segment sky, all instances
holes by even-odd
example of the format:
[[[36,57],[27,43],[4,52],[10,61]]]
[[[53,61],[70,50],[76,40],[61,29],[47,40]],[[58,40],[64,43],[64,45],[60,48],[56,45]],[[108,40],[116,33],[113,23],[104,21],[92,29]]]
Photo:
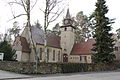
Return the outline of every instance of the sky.
[[[13,11],[13,13],[17,15],[17,14],[24,13],[23,8],[19,6],[12,6],[12,9],[7,3],[8,1],[12,1],[10,0],[0,0],[0,33],[4,33],[8,30],[7,29],[12,27],[14,21],[18,21],[19,23],[20,28],[22,29],[25,22],[26,22],[26,18],[27,17],[23,16],[14,20],[9,20],[13,18],[11,10]],[[71,16],[74,17],[75,17],[75,16],[79,11],[83,11],[84,14],[88,16],[95,10],[95,4],[97,0],[67,0],[69,1],[65,1],[67,2],[62,5],[65,7],[64,11],[56,21],[52,23],[50,27],[48,28],[50,29],[57,23],[61,22],[63,19],[63,17],[65,17],[67,9],[68,8],[69,8]],[[112,19],[112,18],[116,18],[115,23],[112,25],[113,29],[112,31],[115,32],[116,30],[116,29],[120,28],[120,10],[118,10],[120,6],[119,3],[120,5],[120,0],[106,0],[107,3],[106,4],[108,7],[109,11],[107,15],[108,17]],[[31,21],[32,25],[35,21],[39,20],[40,24],[44,25],[43,24],[43,22],[44,16],[42,12],[39,8],[43,9],[43,5],[44,7],[43,2],[44,4],[43,0],[38,0],[37,4],[36,5],[31,12],[32,16],[31,14]],[[33,0],[33,4],[34,4],[34,0]]]

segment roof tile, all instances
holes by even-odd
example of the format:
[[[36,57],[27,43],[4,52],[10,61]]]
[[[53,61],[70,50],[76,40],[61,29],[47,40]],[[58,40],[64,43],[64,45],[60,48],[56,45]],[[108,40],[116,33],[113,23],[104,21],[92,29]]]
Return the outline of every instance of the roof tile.
[[[75,43],[71,52],[71,55],[78,55],[85,54],[89,54],[96,53],[90,49],[94,48],[93,47],[92,45],[96,42],[95,41],[94,39],[90,39],[85,42],[81,42],[76,44]]]

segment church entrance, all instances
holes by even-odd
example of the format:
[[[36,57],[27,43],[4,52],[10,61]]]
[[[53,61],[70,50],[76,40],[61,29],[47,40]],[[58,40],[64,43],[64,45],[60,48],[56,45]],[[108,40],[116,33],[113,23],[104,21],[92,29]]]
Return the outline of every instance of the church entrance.
[[[63,62],[68,62],[68,55],[67,54],[63,54]]]

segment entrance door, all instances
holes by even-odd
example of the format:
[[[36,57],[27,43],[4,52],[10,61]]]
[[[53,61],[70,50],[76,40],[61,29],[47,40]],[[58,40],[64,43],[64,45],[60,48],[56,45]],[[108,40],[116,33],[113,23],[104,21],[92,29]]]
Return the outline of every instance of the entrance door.
[[[63,62],[68,62],[68,55],[67,54],[63,54]]]

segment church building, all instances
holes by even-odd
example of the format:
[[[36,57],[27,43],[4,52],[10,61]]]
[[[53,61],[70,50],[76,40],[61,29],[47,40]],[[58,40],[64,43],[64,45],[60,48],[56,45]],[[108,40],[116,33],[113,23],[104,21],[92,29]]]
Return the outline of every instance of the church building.
[[[68,62],[85,63],[91,63],[92,61],[91,56],[96,52],[94,52],[90,50],[94,47],[91,45],[95,43],[94,39],[89,39],[88,41],[77,43],[75,41],[75,32],[76,26],[73,25],[73,21],[70,14],[69,10],[68,8],[67,13],[63,21],[63,24],[60,28],[61,34],[59,36],[52,33],[48,34],[47,37],[47,56],[48,62],[56,63],[63,62]],[[15,57],[17,61],[30,62],[35,62],[35,53],[33,51],[32,47],[30,46],[29,31],[27,30],[30,30],[26,27],[20,36],[17,36],[14,42],[13,47],[16,51]],[[37,52],[37,56],[38,56],[40,62],[44,62],[45,61],[44,46],[44,31],[42,29],[35,27],[33,27],[31,28],[32,32],[32,37],[34,41]]]

